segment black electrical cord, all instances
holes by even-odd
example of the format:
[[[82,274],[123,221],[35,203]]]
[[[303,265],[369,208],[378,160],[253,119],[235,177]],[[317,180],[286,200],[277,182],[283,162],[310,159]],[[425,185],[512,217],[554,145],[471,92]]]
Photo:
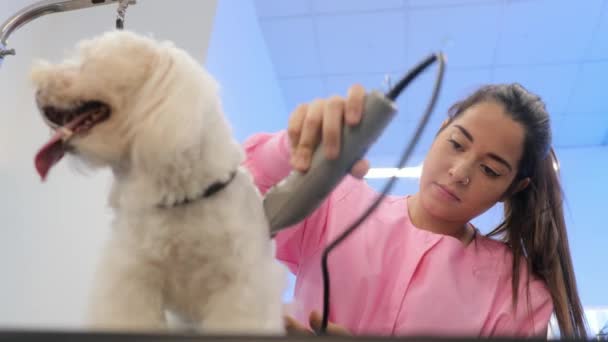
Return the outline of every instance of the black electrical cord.
[[[435,53],[426,58],[407,73],[385,96],[394,101],[405,88],[429,66],[435,62],[439,63],[437,75],[430,101],[413,137],[411,139],[397,166],[398,169],[402,168],[407,162],[419,139],[428,121],[435,106],[443,80],[445,64],[445,60],[442,53]],[[394,174],[387,183],[377,199],[365,210],[363,214],[340,235],[329,244],[324,250],[322,257],[323,292],[323,313],[321,327],[317,334],[326,334],[329,321],[330,276],[328,270],[328,257],[330,252],[347,238],[378,206],[382,200],[391,189],[397,178]]]

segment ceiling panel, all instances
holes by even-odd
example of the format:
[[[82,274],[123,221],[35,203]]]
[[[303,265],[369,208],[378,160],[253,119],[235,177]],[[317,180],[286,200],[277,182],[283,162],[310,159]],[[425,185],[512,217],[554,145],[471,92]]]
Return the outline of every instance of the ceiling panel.
[[[324,83],[322,79],[317,77],[302,77],[304,78],[282,79],[280,82],[285,98],[286,107],[289,112],[295,109],[297,105],[304,103],[310,102],[315,99],[320,97],[327,96]]]
[[[492,2],[499,3],[503,2],[503,0],[406,0],[410,8],[433,7],[444,7],[466,5],[468,6],[473,5],[485,5]]]
[[[378,90],[384,92],[387,90],[387,81],[386,74],[382,73],[371,73],[367,74],[363,73],[357,74],[350,74],[329,76],[326,78],[327,92],[328,95],[337,95],[344,96],[347,94],[347,90],[354,84],[359,84],[368,90]]]
[[[329,74],[363,72],[386,72],[401,69],[405,63],[404,11],[387,11],[358,14],[320,16],[316,18],[318,33],[317,37],[319,47],[322,71]]]
[[[604,139],[608,125],[608,115],[585,115],[583,120],[580,116],[572,115],[565,115],[553,117],[554,121],[553,130],[553,140],[554,146],[565,147],[590,146],[596,145]]]
[[[579,76],[574,88],[572,96],[566,111],[579,117],[583,114],[588,113],[608,115],[608,103],[607,99],[608,89],[607,85],[608,77],[608,61],[603,62],[582,64]]]
[[[287,1],[283,0],[255,0],[254,4],[258,15],[260,18],[290,16],[310,14],[310,4],[309,0],[291,0]]]
[[[312,0],[312,8],[317,13],[351,12],[354,11],[373,11],[391,9],[402,9],[404,6],[404,0],[384,0],[380,1],[360,0]]]
[[[591,37],[599,19],[599,14],[603,4],[602,0],[573,1],[569,0],[539,0],[535,1],[506,2],[504,22],[497,50],[496,63],[502,65],[541,63],[551,63],[580,60],[585,54],[586,49],[591,41]]]
[[[291,77],[309,75],[319,75],[320,71],[319,60],[319,52],[317,48],[313,19],[309,17],[302,17],[300,18],[277,19],[262,21],[261,27],[267,47],[270,51],[271,57],[279,77]]]
[[[414,63],[430,53],[439,50],[444,51],[447,55],[451,67],[491,65],[493,61],[495,48],[499,33],[499,19],[502,8],[498,3],[488,2],[483,5],[418,9],[408,11],[407,23],[406,44],[408,63]]]
[[[608,59],[608,1],[604,0],[603,8],[594,33],[592,43],[589,49],[589,53],[587,57],[591,59]]]

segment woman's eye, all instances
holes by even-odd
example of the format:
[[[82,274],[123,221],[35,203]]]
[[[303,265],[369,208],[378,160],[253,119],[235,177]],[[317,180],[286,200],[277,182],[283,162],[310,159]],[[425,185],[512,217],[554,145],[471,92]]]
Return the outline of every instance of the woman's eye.
[[[448,139],[449,143],[451,143],[453,148],[457,150],[458,150],[462,149],[462,145],[460,144],[456,141],[452,139]]]
[[[483,172],[487,175],[494,178],[499,176],[501,175],[489,167],[482,165],[481,167]]]

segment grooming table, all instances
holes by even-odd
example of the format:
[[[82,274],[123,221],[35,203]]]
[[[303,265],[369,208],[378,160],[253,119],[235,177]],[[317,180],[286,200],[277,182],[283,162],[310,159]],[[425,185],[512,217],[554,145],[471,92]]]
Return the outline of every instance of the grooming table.
[[[189,335],[163,334],[124,334],[48,331],[0,331],[0,342],[40,342],[44,341],[87,342],[265,342],[269,341],[306,342],[312,341],[316,342],[337,341],[347,342],[351,341],[364,342],[406,342],[410,341],[425,342],[451,342],[480,341],[480,339],[466,338],[432,338],[428,337],[410,338],[357,337],[327,336],[300,336],[278,337],[260,337],[226,336],[216,337]],[[502,341],[506,342],[525,341],[523,339],[505,338],[503,339],[486,339],[489,341]],[[546,341],[546,339],[527,339],[526,341]]]

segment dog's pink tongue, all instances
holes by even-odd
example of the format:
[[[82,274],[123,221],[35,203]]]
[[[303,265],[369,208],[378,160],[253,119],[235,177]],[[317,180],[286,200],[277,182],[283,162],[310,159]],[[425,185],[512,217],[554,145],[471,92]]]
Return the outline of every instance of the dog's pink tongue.
[[[55,133],[51,138],[38,152],[35,157],[35,167],[42,180],[44,181],[50,169],[61,160],[65,153],[66,147],[64,140],[69,137],[79,124],[83,122],[89,115],[84,114],[77,117],[61,128],[57,129]]]
[[[63,139],[66,133],[62,130],[57,130],[51,139],[40,149],[36,155],[35,160],[35,166],[40,177],[44,181],[50,169],[64,156],[65,150]]]

